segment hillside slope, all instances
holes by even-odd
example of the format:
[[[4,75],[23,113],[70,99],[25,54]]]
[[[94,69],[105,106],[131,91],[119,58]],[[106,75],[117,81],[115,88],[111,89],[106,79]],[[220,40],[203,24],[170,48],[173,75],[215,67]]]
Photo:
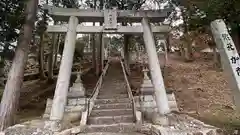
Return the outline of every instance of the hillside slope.
[[[187,113],[204,121],[210,124],[224,128],[229,129],[235,129],[240,127],[240,113],[236,110],[232,100],[231,90],[228,85],[226,78],[223,72],[214,69],[214,64],[212,60],[208,59],[199,59],[193,62],[189,63],[184,62],[180,60],[177,56],[171,54],[167,67],[167,75],[165,78],[165,83],[167,88],[173,90],[175,94],[177,100],[178,106],[181,112]]]

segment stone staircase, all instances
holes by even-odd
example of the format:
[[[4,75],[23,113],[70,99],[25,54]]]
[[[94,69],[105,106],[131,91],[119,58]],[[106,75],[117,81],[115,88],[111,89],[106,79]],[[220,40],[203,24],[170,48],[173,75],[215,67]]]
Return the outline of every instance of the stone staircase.
[[[99,92],[99,94],[96,100],[95,99],[95,104],[87,121],[87,127],[84,132],[86,133],[101,132],[108,133],[106,132],[117,133],[132,133],[136,131],[134,120],[133,110],[131,101],[128,96],[125,82],[120,63],[119,62],[117,63],[112,63],[109,67],[108,71],[104,79],[102,87]]]
[[[131,103],[128,97],[128,95],[122,94],[123,95],[119,95],[119,97],[99,97],[96,101],[96,103],[92,111],[87,123],[89,125],[87,129],[88,132],[133,132],[135,127],[134,120],[133,112]]]

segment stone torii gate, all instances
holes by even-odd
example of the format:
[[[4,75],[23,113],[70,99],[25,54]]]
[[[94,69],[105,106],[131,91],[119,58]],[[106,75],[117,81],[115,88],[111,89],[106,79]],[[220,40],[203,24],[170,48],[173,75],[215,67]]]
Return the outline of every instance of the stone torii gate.
[[[146,51],[148,55],[149,66],[153,84],[155,91],[155,98],[159,114],[164,115],[170,112],[167,96],[162,75],[154,41],[153,33],[164,34],[170,32],[170,27],[166,25],[156,26],[151,26],[148,22],[162,22],[170,13],[170,9],[165,10],[151,11],[136,11],[118,10],[114,9],[110,10],[99,10],[87,9],[87,10],[68,8],[59,8],[45,5],[45,9],[47,9],[52,18],[56,21],[63,21],[68,22],[68,25],[58,25],[48,26],[47,32],[52,33],[67,33],[66,36],[64,46],[63,55],[60,67],[59,75],[57,81],[53,103],[50,116],[50,121],[57,123],[61,122],[63,118],[64,112],[64,108],[66,104],[68,90],[69,88],[69,83],[73,61],[73,56],[75,48],[76,36],[77,33],[85,33],[89,34],[93,33],[112,34],[142,34],[144,39]],[[117,22],[141,22],[142,26],[119,26]],[[104,26],[83,26],[79,24],[83,22],[104,22]]]

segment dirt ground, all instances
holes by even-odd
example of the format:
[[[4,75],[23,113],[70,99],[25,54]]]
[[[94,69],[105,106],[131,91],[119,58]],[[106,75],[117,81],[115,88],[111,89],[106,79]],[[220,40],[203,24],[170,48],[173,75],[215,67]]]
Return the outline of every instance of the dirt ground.
[[[17,123],[20,123],[28,120],[41,118],[44,112],[46,104],[47,98],[53,98],[56,83],[56,79],[51,83],[46,82],[48,81],[35,80],[24,82],[23,88],[21,90],[19,105],[20,106],[17,115]],[[86,89],[88,95],[90,94],[95,86],[97,79],[97,78],[93,73],[92,71],[89,71],[82,76],[83,83]],[[70,82],[71,80],[71,84],[73,83],[76,78],[76,76],[72,76]],[[90,64],[83,68],[86,69],[90,67]]]
[[[49,98],[53,97],[55,85],[55,81],[52,83],[51,84],[46,82],[46,81],[35,80],[33,81],[24,82],[24,85],[22,89],[21,90],[19,105],[20,106],[19,109],[17,116],[17,123],[33,119],[37,119],[41,117],[44,111],[46,102],[46,99]]]
[[[225,74],[221,70],[214,68],[214,64],[212,60],[208,58],[197,59],[193,62],[186,63],[179,59],[179,56],[174,55],[170,55],[166,70],[167,71],[165,79],[165,83],[167,88],[173,90],[175,94],[177,101],[178,106],[181,112],[186,113],[199,119],[207,123],[229,130],[236,129],[240,129],[240,112],[236,110],[236,109],[233,103],[231,90],[228,84]]]

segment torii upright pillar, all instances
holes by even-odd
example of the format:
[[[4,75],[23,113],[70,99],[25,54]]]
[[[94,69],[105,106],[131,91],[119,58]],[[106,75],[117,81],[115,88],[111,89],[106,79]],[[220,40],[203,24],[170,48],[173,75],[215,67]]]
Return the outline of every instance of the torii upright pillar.
[[[71,16],[69,20],[68,29],[65,41],[64,47],[63,54],[60,67],[58,78],[55,91],[53,102],[50,117],[50,121],[54,122],[51,125],[52,130],[61,130],[61,122],[63,119],[65,107],[67,100],[68,91],[69,87],[71,72],[73,62],[73,58],[75,49],[76,37],[76,28],[78,24],[78,18],[73,16]]]
[[[158,58],[156,50],[156,48],[152,32],[147,19],[145,18],[142,19],[143,32],[143,36],[145,44],[146,50],[148,56],[150,73],[152,78],[153,86],[154,84],[155,94],[155,98],[157,106],[158,112],[160,115],[164,115],[170,113],[170,109],[168,103],[167,95],[166,92],[162,75]]]

